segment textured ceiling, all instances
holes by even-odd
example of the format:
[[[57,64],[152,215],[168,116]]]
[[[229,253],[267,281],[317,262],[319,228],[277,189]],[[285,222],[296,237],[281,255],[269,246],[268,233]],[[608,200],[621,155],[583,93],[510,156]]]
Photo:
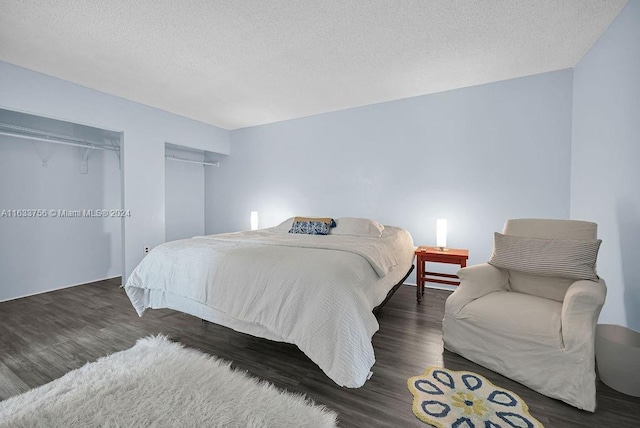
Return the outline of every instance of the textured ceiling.
[[[364,0],[356,1],[334,0],[83,0],[2,0],[0,7],[0,59],[105,92],[228,129],[235,129],[353,107],[573,67],[606,29],[627,0]]]

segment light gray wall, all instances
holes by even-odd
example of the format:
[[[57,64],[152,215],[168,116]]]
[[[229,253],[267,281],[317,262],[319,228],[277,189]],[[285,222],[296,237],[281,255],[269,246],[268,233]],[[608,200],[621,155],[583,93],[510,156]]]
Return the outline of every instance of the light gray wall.
[[[0,270],[2,278],[0,288],[0,301],[37,293],[63,287],[121,275],[121,235],[120,218],[72,218],[40,217],[26,218],[5,216],[0,218]],[[56,144],[35,143],[22,139],[0,136],[0,211],[6,209],[88,209],[119,208],[121,199],[120,173],[116,154],[93,150],[88,157],[88,174],[80,174],[80,149]],[[42,161],[36,150],[48,158],[47,167],[42,167]]]
[[[206,216],[207,234],[248,229],[250,211],[259,210],[261,227],[272,226],[292,215],[359,216],[374,218],[385,224],[398,225],[410,231],[417,245],[435,245],[436,218],[449,219],[449,247],[470,248],[470,263],[486,262],[491,254],[493,232],[501,230],[505,219],[520,217],[569,218],[572,70],[556,72],[358,108],[235,131],[231,133],[231,156],[217,168],[206,171]]]
[[[598,260],[598,272],[608,283],[608,295],[599,322],[626,325],[640,332],[640,272],[637,267],[640,255],[640,171],[638,166],[640,159],[640,1],[634,0],[629,2],[600,39],[574,69],[573,127],[571,193],[571,218],[596,221],[599,225],[599,235],[603,241]]]
[[[165,167],[165,205],[166,237],[167,241],[182,239],[204,234],[205,225],[204,218],[204,167],[197,164],[166,160]]]
[[[97,91],[0,61],[0,107],[51,117],[104,129],[123,132],[124,208],[131,210],[131,217],[126,219],[124,233],[125,249],[123,270],[126,278],[144,256],[144,246],[155,246],[165,241],[165,199],[164,166],[165,142],[169,141],[195,149],[225,154],[229,154],[229,132],[225,130]],[[4,195],[0,193],[0,202],[4,201]]]

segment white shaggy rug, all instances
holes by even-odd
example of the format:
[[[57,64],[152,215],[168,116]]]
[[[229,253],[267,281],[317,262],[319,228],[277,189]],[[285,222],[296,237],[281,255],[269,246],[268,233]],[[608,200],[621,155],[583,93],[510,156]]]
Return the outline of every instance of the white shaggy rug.
[[[282,391],[265,382],[259,382],[242,373],[230,369],[229,364],[161,337],[150,337],[139,340],[133,348],[107,356],[68,373],[61,378],[0,403],[0,427],[86,427],[99,426],[122,427],[292,427],[335,427],[337,415],[324,407],[315,405],[303,397]]]

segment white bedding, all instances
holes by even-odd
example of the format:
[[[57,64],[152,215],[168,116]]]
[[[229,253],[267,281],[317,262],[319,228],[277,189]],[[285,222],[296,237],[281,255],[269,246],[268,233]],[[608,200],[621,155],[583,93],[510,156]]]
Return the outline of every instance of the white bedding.
[[[380,238],[344,236],[312,236],[283,233],[275,228],[258,231],[206,236],[166,243],[155,248],[132,273],[125,287],[136,311],[141,315],[146,308],[172,307],[253,335],[295,344],[335,382],[341,386],[358,387],[364,384],[375,361],[371,339],[379,326],[371,310],[382,301],[391,287],[401,279],[412,263],[414,246],[411,237],[404,229],[386,226]]]

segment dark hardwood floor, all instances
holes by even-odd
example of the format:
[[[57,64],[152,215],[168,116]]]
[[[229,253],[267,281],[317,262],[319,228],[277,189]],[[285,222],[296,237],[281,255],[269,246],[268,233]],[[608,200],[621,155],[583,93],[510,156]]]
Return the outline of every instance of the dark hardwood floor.
[[[427,426],[413,416],[411,409],[412,397],[406,386],[408,377],[420,374],[430,365],[444,366],[456,370],[469,370],[485,376],[499,386],[510,389],[526,400],[532,414],[548,427],[640,427],[640,399],[623,395],[598,382],[598,407],[595,413],[587,413],[536,393],[525,387],[443,349],[441,331],[444,304],[449,292],[427,289],[421,305],[415,302],[415,288],[404,285],[379,313],[380,330],[373,339],[377,362],[373,368],[374,376],[360,389],[339,388],[295,346],[252,337],[214,324],[204,324],[197,318],[170,310],[150,310],[142,318],[138,318],[117,278],[0,303],[0,401],[46,383],[102,356],[131,347],[137,339],[152,334],[164,334],[173,340],[232,362],[234,367],[289,391],[302,393],[338,412],[340,427],[376,426],[393,427]]]

